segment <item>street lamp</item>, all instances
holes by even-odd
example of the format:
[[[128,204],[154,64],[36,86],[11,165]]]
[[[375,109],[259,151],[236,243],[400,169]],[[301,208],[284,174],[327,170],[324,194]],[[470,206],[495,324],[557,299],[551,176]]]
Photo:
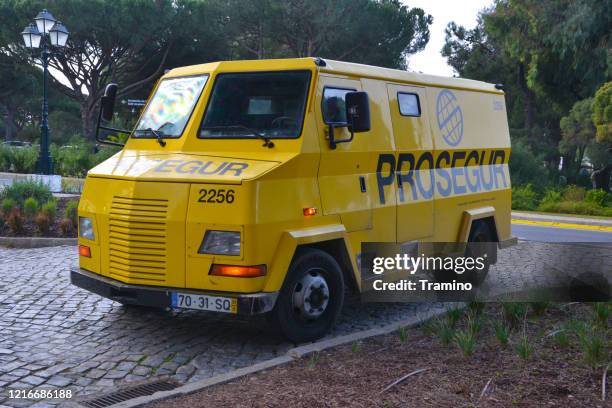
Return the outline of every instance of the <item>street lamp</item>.
[[[68,39],[69,33],[65,26],[54,18],[50,12],[44,9],[34,18],[35,22],[28,25],[21,34],[26,48],[33,50],[42,47],[41,58],[43,69],[43,96],[41,126],[41,143],[40,148],[39,171],[43,174],[52,174],[52,160],[50,156],[49,145],[48,110],[47,83],[48,79],[48,65],[50,56],[58,50],[65,47]]]

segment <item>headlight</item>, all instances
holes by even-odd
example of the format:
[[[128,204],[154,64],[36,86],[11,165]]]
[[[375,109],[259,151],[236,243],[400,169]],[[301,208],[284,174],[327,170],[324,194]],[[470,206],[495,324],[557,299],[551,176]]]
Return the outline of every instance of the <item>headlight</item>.
[[[83,217],[79,217],[79,236],[86,239],[91,240],[93,241],[94,239],[93,223],[91,218]]]
[[[202,243],[198,252],[202,254],[206,254],[227,255],[236,256],[240,255],[241,246],[240,239],[241,239],[240,232],[226,231],[222,231],[208,230],[205,235]]]

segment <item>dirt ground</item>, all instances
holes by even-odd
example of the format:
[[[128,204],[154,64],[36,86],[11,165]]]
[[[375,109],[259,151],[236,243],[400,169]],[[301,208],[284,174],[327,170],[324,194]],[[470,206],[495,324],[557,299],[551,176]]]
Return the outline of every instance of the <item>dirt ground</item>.
[[[610,320],[597,326],[604,339],[603,359],[592,368],[585,360],[583,344],[572,334],[568,335],[568,344],[555,340],[554,332],[561,329],[568,334],[573,323],[592,322],[594,313],[590,306],[582,304],[551,305],[540,317],[531,313],[510,332],[509,343],[504,346],[496,338],[494,324],[503,320],[500,305],[488,305],[479,320],[482,324],[473,354],[467,357],[454,341],[444,346],[438,333],[427,329],[431,324],[337,348],[306,357],[289,364],[251,375],[183,397],[157,402],[147,408],[176,407],[459,407],[612,407],[609,377],[607,381],[607,401],[602,401],[602,374],[611,357]],[[523,337],[524,332],[534,352],[525,360],[518,355],[517,347]],[[421,369],[426,369],[385,390],[389,385],[405,375]],[[455,330],[466,328],[469,320],[464,316],[457,322]]]

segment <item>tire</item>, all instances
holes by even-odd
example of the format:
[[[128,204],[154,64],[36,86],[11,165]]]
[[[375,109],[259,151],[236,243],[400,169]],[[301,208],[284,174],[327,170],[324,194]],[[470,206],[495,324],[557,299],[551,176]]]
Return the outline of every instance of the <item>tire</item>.
[[[483,283],[487,276],[491,265],[491,260],[496,259],[497,245],[493,243],[494,241],[494,235],[490,227],[486,222],[480,221],[473,224],[468,240],[468,243],[476,243],[477,245],[470,246],[469,244],[466,250],[466,256],[475,258],[480,257],[485,257],[484,266],[482,270],[473,269],[464,274],[464,279],[476,286],[478,286]]]
[[[305,248],[297,251],[289,269],[273,310],[267,314],[267,320],[274,330],[278,331],[292,342],[299,343],[313,341],[322,337],[332,328],[339,316],[344,302],[344,280],[340,266],[334,258],[324,251],[311,248]]]

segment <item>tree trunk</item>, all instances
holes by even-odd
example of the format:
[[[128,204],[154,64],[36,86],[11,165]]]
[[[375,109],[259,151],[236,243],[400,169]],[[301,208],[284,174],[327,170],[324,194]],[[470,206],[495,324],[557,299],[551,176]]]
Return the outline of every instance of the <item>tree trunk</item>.
[[[596,170],[591,174],[592,184],[594,189],[601,189],[609,193],[610,193],[610,178],[612,174],[612,165],[608,165],[601,169]]]
[[[14,140],[16,131],[15,120],[15,113],[8,105],[5,109],[5,119],[4,123],[5,127],[5,141]]]
[[[84,138],[90,140],[95,141],[95,134],[97,117],[97,113],[95,107],[95,102],[89,100],[88,97],[81,105],[81,117],[82,121],[83,133]]]

